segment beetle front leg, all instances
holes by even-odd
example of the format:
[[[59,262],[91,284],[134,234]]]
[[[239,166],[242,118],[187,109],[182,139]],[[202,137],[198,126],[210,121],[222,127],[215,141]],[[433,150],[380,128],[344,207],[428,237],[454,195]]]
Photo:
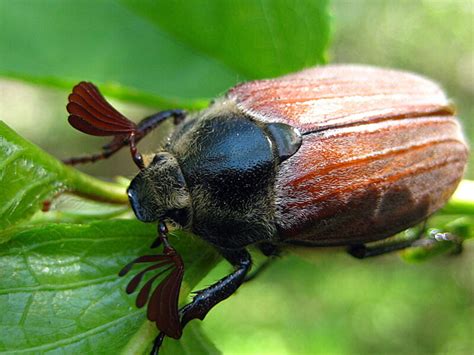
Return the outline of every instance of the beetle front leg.
[[[89,163],[93,163],[100,160],[104,160],[108,158],[118,151],[123,147],[129,143],[124,141],[126,140],[120,141],[114,139],[111,143],[105,145],[100,153],[76,157],[72,157],[67,159],[63,159],[62,162],[67,165],[75,165]]]
[[[183,327],[190,321],[197,318],[203,320],[206,315],[210,310],[214,306],[230,296],[240,287],[251,267],[252,262],[250,254],[244,249],[240,250],[220,252],[235,268],[234,272],[225,277],[207,288],[196,292],[196,296],[193,298],[192,302],[181,309],[180,312],[182,316],[181,323]]]
[[[196,295],[191,302],[180,310],[182,328],[184,328],[188,322],[194,319],[198,319],[203,320],[209,311],[217,304],[231,296],[241,285],[245,280],[245,278],[251,267],[252,262],[250,254],[244,249],[240,250],[220,250],[221,254],[236,268],[233,272],[207,288],[196,292]],[[161,332],[155,340],[151,354],[157,354],[165,335]]]

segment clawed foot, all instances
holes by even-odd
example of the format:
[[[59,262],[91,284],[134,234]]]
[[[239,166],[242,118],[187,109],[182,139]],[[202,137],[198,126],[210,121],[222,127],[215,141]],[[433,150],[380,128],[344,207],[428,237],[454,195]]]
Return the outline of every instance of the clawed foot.
[[[436,247],[442,244],[448,244],[452,246],[452,251],[451,249],[452,254],[460,254],[463,249],[463,239],[453,234],[445,232],[441,232],[438,230],[431,230],[427,238],[417,240],[413,243],[412,247],[421,247],[425,249],[431,249]]]

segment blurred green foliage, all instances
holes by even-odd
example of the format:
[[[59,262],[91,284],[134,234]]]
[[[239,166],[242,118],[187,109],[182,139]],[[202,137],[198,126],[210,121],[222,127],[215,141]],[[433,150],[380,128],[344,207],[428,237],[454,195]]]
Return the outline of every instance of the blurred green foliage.
[[[64,108],[68,91],[74,82],[93,79],[109,95],[128,100],[136,105],[113,102],[119,109],[137,120],[154,110],[176,105],[200,108],[204,100],[223,92],[235,82],[279,74],[321,62],[325,57],[324,49],[329,37],[326,1],[201,1],[68,1],[0,0],[0,75],[61,88],[48,89],[6,80],[0,82],[0,117],[19,132],[56,156],[63,157],[96,150],[104,141],[83,136],[68,127]],[[469,244],[461,257],[439,258],[417,265],[406,264],[394,255],[359,262],[345,255],[313,252],[303,257],[290,254],[280,260],[269,270],[210,313],[203,324],[206,334],[224,354],[470,354],[474,348],[474,305],[473,248]],[[331,7],[333,35],[329,61],[366,63],[415,71],[439,81],[456,103],[469,137],[474,139],[474,53],[472,19],[473,7],[470,1],[415,1],[333,0]],[[110,161],[80,169],[102,176],[131,175],[135,171],[126,152]],[[209,284],[229,270],[228,264],[221,264],[200,285]],[[154,135],[148,142],[148,149],[155,149],[161,136]],[[116,255],[122,261],[132,256],[139,238],[128,253]],[[92,252],[108,257],[106,245]],[[110,301],[109,296],[97,296],[98,303]],[[471,163],[467,177],[474,178],[474,169]],[[73,256],[79,248],[75,246],[66,253]],[[116,260],[111,255],[106,272]],[[31,322],[33,330],[43,325]],[[48,238],[46,229],[38,234]],[[4,277],[6,268],[1,268],[0,277]],[[99,352],[99,345],[88,348]]]
[[[386,1],[362,0],[355,1],[333,0],[333,7],[335,34],[331,48],[331,61],[340,62],[357,62],[389,67],[401,68],[419,73],[438,81],[446,90],[449,96],[457,107],[459,116],[463,122],[467,137],[472,142],[474,138],[474,32],[473,24],[474,4],[471,0],[422,0],[414,1],[408,0]],[[474,155],[471,154],[467,178],[474,179]]]
[[[326,0],[311,1],[305,0],[294,4],[284,0],[264,0],[256,2],[248,0],[220,1],[189,0],[184,2],[170,1],[126,1],[100,0],[61,1],[49,0],[40,1],[18,0],[14,5],[2,0],[2,30],[0,34],[0,74],[67,88],[82,80],[88,80],[100,85],[104,92],[158,106],[168,105],[201,106],[194,100],[202,98],[211,99],[239,81],[270,76],[276,76],[306,66],[322,63],[329,37]]]

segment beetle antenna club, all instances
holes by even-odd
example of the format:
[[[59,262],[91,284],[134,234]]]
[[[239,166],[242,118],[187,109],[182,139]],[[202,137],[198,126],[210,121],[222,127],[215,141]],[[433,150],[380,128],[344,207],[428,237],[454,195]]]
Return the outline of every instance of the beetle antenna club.
[[[108,103],[95,85],[89,82],[81,82],[74,87],[72,92],[68,98],[67,110],[69,114],[68,120],[71,125],[78,130],[84,133],[95,136],[112,136],[113,140],[102,147],[102,152],[100,153],[88,156],[71,158],[63,161],[65,163],[71,165],[93,162],[100,160],[107,159],[125,146],[129,145],[131,154],[134,162],[141,170],[145,167],[142,156],[137,149],[136,144],[151,131],[168,118],[174,117],[174,123],[179,124],[185,117],[185,111],[181,110],[172,110],[162,111],[148,117],[136,124],[124,116]]]
[[[170,337],[177,339],[182,335],[182,328],[178,308],[179,293],[184,273],[184,265],[181,257],[169,243],[167,237],[168,230],[164,222],[158,223],[158,235],[163,245],[163,254],[141,256],[125,266],[119,273],[119,276],[125,276],[132,268],[135,264],[148,263],[153,263],[135,275],[128,284],[126,290],[127,293],[133,293],[139,286],[145,274],[150,271],[162,269],[161,271],[154,275],[143,285],[138,294],[136,300],[136,305],[139,309],[148,303],[147,310],[147,316],[150,321],[155,322],[158,329],[164,334]],[[159,283],[152,292],[153,284],[158,278],[167,273],[168,273]]]

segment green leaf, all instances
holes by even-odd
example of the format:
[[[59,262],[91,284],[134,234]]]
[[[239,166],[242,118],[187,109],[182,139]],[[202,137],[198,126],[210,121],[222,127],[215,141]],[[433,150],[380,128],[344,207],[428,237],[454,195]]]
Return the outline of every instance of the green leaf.
[[[201,98],[213,98],[239,81],[266,76],[273,76],[323,62],[329,35],[328,0],[305,0],[290,2],[285,0],[193,1],[138,1],[122,3],[110,0],[57,1],[53,0],[33,1],[19,0],[14,2],[0,1],[0,54],[0,75],[69,89],[78,81],[89,80],[99,84],[104,93],[125,99],[161,107],[201,108],[205,102]]]
[[[325,62],[325,51],[329,37],[328,0],[303,0],[295,2],[284,0],[242,0],[226,1],[198,0],[157,2],[153,0],[121,0],[142,16],[150,19],[156,28],[164,30],[175,38],[209,57],[214,58],[246,78],[260,78],[276,76],[316,64]]]
[[[31,143],[20,137],[4,123],[0,120],[0,186],[3,186],[0,190],[0,243],[6,240],[11,229],[20,223],[27,221],[33,214],[41,208],[44,201],[63,191],[72,190],[86,196],[92,196],[108,201],[125,204],[127,200],[124,186],[104,182],[84,174],[75,169],[66,166],[59,161]]]
[[[134,295],[127,295],[124,290],[130,277],[118,278],[117,273],[126,264],[138,256],[150,253],[149,245],[156,235],[156,227],[131,220],[110,220],[83,225],[75,224],[51,224],[37,227],[17,233],[7,243],[3,244],[0,254],[0,310],[0,351],[11,352],[57,352],[79,354],[89,353],[146,352],[157,333],[152,323],[147,322],[144,309],[137,309],[134,304]],[[183,257],[186,269],[181,296],[182,302],[197,282],[218,262],[218,255],[211,247],[183,232],[172,232],[171,239],[173,244]],[[197,352],[182,351],[183,354],[217,352],[215,348],[202,338],[198,329],[191,329],[182,343],[171,340],[165,341],[163,354],[171,353],[178,348],[196,347]]]

